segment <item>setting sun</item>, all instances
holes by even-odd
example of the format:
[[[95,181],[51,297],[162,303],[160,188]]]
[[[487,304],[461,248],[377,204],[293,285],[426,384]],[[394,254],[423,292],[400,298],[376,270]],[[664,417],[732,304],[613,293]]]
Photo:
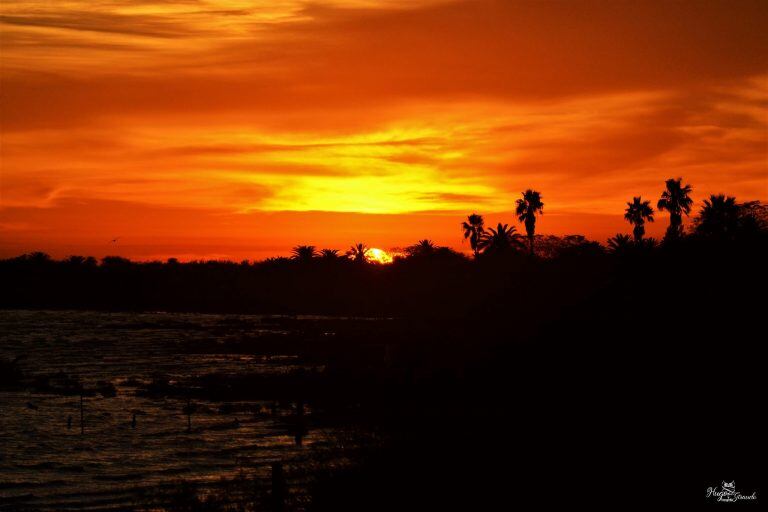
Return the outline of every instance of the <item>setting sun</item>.
[[[384,264],[392,263],[393,259],[392,255],[381,249],[377,248],[370,248],[366,254],[367,261],[375,263]]]

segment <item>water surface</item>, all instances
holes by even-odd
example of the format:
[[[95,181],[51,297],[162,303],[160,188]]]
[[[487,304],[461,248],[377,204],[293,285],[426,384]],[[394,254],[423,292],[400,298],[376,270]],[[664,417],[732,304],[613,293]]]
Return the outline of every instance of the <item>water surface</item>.
[[[30,390],[0,390],[0,511],[21,505],[43,510],[124,508],[136,503],[139,496],[183,479],[211,483],[240,474],[267,478],[271,461],[291,463],[334,443],[339,432],[329,428],[310,428],[300,447],[284,425],[293,412],[288,403],[274,413],[273,403],[239,402],[226,409],[219,403],[196,399],[191,429],[188,433],[184,399],[140,396],[136,391],[158,374],[175,381],[206,373],[287,372],[303,365],[293,354],[190,353],[186,348],[200,343],[223,342],[229,339],[253,339],[285,329],[259,316],[150,313],[143,314],[62,311],[0,311],[0,358],[23,356],[19,363],[25,375],[54,375],[60,372],[78,378],[88,389],[111,382],[118,393],[113,397],[98,395],[84,397],[84,435],[80,431],[80,396]]]

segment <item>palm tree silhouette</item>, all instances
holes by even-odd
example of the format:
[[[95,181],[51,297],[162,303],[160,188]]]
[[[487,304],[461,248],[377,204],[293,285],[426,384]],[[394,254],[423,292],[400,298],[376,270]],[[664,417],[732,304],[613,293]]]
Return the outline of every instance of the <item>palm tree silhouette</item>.
[[[534,245],[536,214],[543,214],[543,208],[544,204],[541,199],[541,194],[537,191],[529,189],[522,193],[522,198],[517,200],[516,205],[516,213],[520,222],[524,223],[530,246],[530,253],[534,255]]]
[[[309,245],[297,245],[292,250],[292,259],[303,261],[308,261],[312,259],[318,255],[315,246]]]
[[[411,256],[427,256],[434,253],[438,249],[432,241],[428,239],[422,239],[415,244],[410,246],[405,249],[405,253]]]
[[[484,233],[479,243],[479,247],[486,253],[502,253],[514,249],[520,248],[523,244],[520,239],[520,235],[517,232],[515,227],[499,223],[496,229],[491,228]]]
[[[484,220],[482,216],[474,213],[467,217],[467,221],[463,222],[462,225],[464,239],[468,238],[470,242],[470,246],[473,251],[475,257],[477,257],[480,248],[479,244],[484,233]]]
[[[357,243],[350,248],[346,253],[348,257],[352,258],[355,262],[362,263],[366,263],[366,255],[369,249],[365,244],[361,243]]]
[[[644,225],[646,221],[650,222],[654,221],[653,215],[654,211],[650,205],[650,201],[642,201],[641,197],[633,197],[633,202],[628,202],[624,218],[634,226],[633,231],[634,240],[637,244],[641,244],[645,231]]]
[[[336,249],[329,249],[325,248],[327,249],[322,249],[320,252],[320,256],[321,258],[330,260],[331,259],[337,259],[339,256],[339,251]]]
[[[734,235],[738,229],[741,215],[741,206],[736,202],[736,198],[722,194],[710,195],[709,199],[703,201],[704,205],[695,221],[697,232],[704,235],[724,238]]]
[[[632,238],[628,235],[619,233],[613,237],[609,238],[607,242],[609,252],[614,253],[620,253],[626,251],[631,245]]]
[[[663,192],[657,204],[658,211],[668,211],[670,214],[670,224],[666,233],[665,238],[670,239],[679,238],[682,234],[682,216],[683,212],[687,216],[690,212],[693,201],[689,196],[693,188],[689,184],[681,186],[682,178],[673,179],[671,178],[665,181],[666,188]]]

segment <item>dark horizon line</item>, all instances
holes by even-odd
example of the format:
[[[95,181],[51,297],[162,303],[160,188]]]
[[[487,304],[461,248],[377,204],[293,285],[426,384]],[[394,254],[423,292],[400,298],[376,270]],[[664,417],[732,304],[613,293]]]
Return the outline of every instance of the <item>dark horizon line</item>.
[[[33,250],[13,256],[0,257],[0,261],[8,261],[38,254],[46,255],[53,262],[64,262],[71,257],[94,258],[97,262],[106,258],[119,258],[135,263],[166,263],[171,259],[176,259],[181,263],[204,262],[240,263],[247,261],[253,264],[266,262],[275,259],[296,260],[289,255],[277,255],[257,260],[252,260],[247,258],[239,260],[223,259],[207,259],[179,260],[175,256],[170,256],[164,260],[136,260],[117,254],[108,254],[99,258],[91,255],[77,254],[72,254],[59,258],[54,258],[44,250]],[[609,247],[607,243],[602,243],[580,234],[567,234],[563,235],[545,234],[536,234],[535,238],[539,240],[547,238],[563,240],[569,238],[582,240],[587,243],[596,243],[605,248]],[[460,250],[448,245],[436,245],[435,249],[447,249],[459,255],[472,259],[472,249]],[[407,256],[404,252],[409,246],[402,247],[391,247],[384,250],[394,258]],[[343,252],[339,252],[338,259],[352,259]],[[313,246],[319,250],[328,249],[342,251],[331,247]],[[323,260],[322,256],[317,256],[312,259]],[[293,248],[304,245],[312,244],[296,244]],[[647,240],[658,240],[650,236]],[[396,253],[392,251],[402,251]]]

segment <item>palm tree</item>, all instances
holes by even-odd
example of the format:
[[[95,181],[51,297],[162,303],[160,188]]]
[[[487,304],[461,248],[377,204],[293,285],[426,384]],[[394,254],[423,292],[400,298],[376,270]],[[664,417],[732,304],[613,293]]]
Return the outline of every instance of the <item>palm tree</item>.
[[[720,195],[711,195],[709,199],[704,199],[704,204],[698,216],[695,220],[696,230],[699,234],[710,236],[723,237],[733,236],[739,228],[741,213],[741,206],[736,201],[735,197]]]
[[[628,202],[624,218],[634,226],[633,231],[634,240],[637,244],[641,244],[645,231],[644,225],[646,221],[650,222],[654,221],[653,215],[654,211],[650,205],[650,201],[642,201],[641,197],[634,197],[632,203]]]
[[[303,261],[308,261],[314,258],[318,255],[315,246],[309,245],[297,245],[292,250],[292,259]]]
[[[689,196],[692,191],[692,187],[688,185],[681,186],[682,178],[673,179],[671,178],[665,181],[666,188],[663,192],[657,204],[658,211],[668,211],[670,214],[670,224],[666,233],[665,238],[670,239],[679,238],[682,234],[682,216],[683,212],[687,216],[690,212],[693,201]]]
[[[522,198],[517,200],[516,205],[516,213],[520,222],[524,223],[529,241],[531,254],[534,254],[534,245],[536,214],[543,214],[543,208],[544,204],[542,201],[541,194],[537,191],[529,189],[522,193]]]
[[[607,243],[609,252],[616,254],[622,253],[628,250],[631,246],[631,242],[632,238],[628,235],[619,233],[612,237],[608,239]]]
[[[474,213],[467,217],[467,221],[462,223],[463,234],[465,239],[469,239],[471,247],[476,258],[480,249],[479,245],[484,232],[484,220],[482,216]]]
[[[410,246],[405,249],[405,253],[411,256],[427,256],[433,254],[438,248],[431,240],[427,239],[422,239],[415,244]]]
[[[362,263],[366,263],[366,255],[369,249],[365,244],[361,243],[357,243],[350,248],[346,253],[348,257],[352,258],[355,262]]]
[[[339,251],[336,249],[329,249],[325,248],[327,249],[322,249],[320,252],[320,257],[327,260],[337,259],[339,256]]]
[[[485,231],[479,243],[479,247],[486,253],[502,253],[510,250],[519,248],[523,245],[520,240],[520,236],[516,231],[515,227],[499,223],[496,229],[490,228],[487,233]]]

